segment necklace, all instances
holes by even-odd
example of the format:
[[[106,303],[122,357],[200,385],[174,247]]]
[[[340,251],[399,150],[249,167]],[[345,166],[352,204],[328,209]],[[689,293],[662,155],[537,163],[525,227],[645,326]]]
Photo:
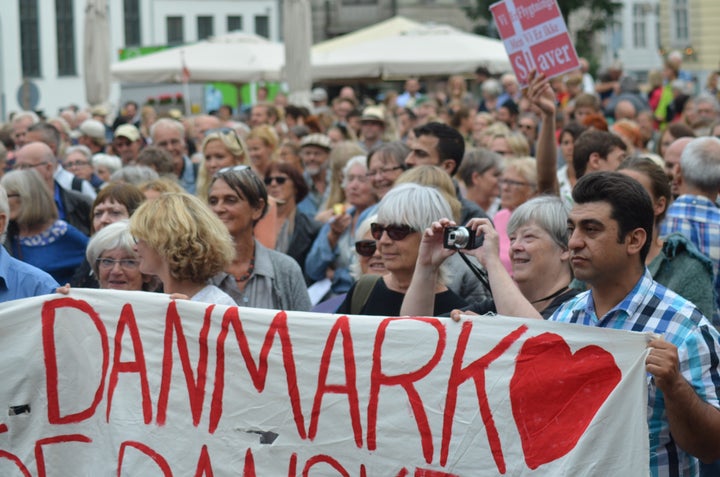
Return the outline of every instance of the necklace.
[[[253,251],[253,255],[249,263],[249,265],[246,271],[246,273],[239,277],[235,276],[236,282],[245,282],[251,277],[254,270],[255,263],[254,260],[255,259],[254,250]]]
[[[530,302],[531,304],[535,304],[541,302],[554,298],[560,295],[568,289],[568,286],[566,286],[562,288],[553,293],[552,294],[540,299]]]

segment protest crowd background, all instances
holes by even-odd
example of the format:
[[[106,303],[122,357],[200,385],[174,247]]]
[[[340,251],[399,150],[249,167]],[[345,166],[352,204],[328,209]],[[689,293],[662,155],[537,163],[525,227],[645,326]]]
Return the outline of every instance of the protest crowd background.
[[[140,290],[208,302],[263,308],[395,316],[405,310],[403,300],[423,259],[420,248],[426,228],[441,235],[448,219],[462,226],[472,219],[498,244],[500,262],[524,296],[544,318],[587,286],[573,277],[568,251],[567,214],[574,203],[572,189],[583,174],[620,169],[647,187],[656,215],[647,265],[654,278],[694,303],[715,327],[719,327],[720,215],[717,198],[720,182],[720,71],[712,74],[705,85],[691,81],[677,56],[670,52],[662,70],[650,72],[648,84],[639,84],[617,64],[593,78],[582,59],[582,69],[548,80],[536,76],[528,90],[521,90],[513,73],[494,76],[481,67],[473,77],[453,76],[436,82],[412,77],[372,98],[352,86],[312,89],[312,107],[289,104],[284,94],[266,98],[262,86],[257,103],[240,110],[230,105],[187,118],[178,110],[158,112],[153,106],[124,101],[116,118],[103,109],[70,105],[54,116],[40,117],[32,111],[14,111],[0,129],[1,214],[6,214],[7,229],[0,261],[22,269],[4,273],[0,301],[54,292],[58,286]],[[428,279],[436,291],[429,315],[449,314],[452,310],[503,311],[494,298],[484,260],[470,257],[475,273],[456,253]],[[525,237],[528,223],[540,227],[533,239],[544,242],[542,250]]]

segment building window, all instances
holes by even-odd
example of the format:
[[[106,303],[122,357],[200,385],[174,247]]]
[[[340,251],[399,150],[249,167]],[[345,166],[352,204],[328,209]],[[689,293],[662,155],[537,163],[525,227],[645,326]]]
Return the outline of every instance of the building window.
[[[270,39],[269,28],[269,17],[266,15],[258,15],[254,17],[255,23],[255,34]]]
[[[673,31],[674,41],[680,43],[689,41],[688,9],[688,0],[674,0],[672,4],[672,17],[674,26]]]
[[[123,9],[124,13],[124,23],[125,45],[128,46],[141,46],[140,19],[140,11],[139,0],[124,0],[124,5]]]
[[[633,4],[633,44],[634,48],[647,48],[646,31],[646,21],[645,4]]]
[[[227,31],[230,32],[244,29],[243,28],[243,16],[234,15],[232,16],[227,16]]]
[[[166,18],[167,40],[168,45],[178,44],[182,44],[184,41],[184,37],[183,18],[178,16],[170,16]]]
[[[74,24],[74,15],[73,0],[55,0],[56,12],[56,40],[58,71],[58,76],[72,76],[76,75]]]
[[[214,34],[213,21],[213,16],[197,16],[197,30],[198,40],[202,40],[206,39],[210,37]]]
[[[20,31],[22,72],[23,77],[40,77],[41,73],[40,66],[39,23],[38,18],[38,0],[18,0],[19,6]]]

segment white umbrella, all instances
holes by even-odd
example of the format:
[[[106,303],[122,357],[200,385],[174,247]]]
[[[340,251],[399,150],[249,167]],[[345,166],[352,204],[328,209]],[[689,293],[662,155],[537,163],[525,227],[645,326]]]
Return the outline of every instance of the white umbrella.
[[[313,76],[316,80],[352,78],[394,78],[411,76],[446,75],[470,73],[480,66],[485,66],[494,71],[511,71],[511,66],[502,41],[464,32],[450,26],[429,24],[418,27],[396,35],[360,43],[330,51],[314,51],[312,60],[313,68]]]
[[[256,35],[239,32],[235,32],[192,44],[173,48],[116,63],[110,67],[114,79],[127,82],[165,83],[182,81],[183,57],[192,82],[208,82],[221,81],[233,83],[246,83],[256,81],[276,81],[280,79],[280,74],[284,60],[284,48],[282,44],[276,43]]]
[[[87,0],[85,11],[84,38],[84,76],[87,104],[94,105],[105,103],[108,99],[110,90],[110,45],[107,0]]]

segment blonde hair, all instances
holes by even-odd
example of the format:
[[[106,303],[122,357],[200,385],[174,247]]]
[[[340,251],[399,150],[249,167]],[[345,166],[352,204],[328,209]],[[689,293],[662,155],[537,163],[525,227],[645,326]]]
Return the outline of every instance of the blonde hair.
[[[184,193],[165,193],[155,200],[144,202],[130,218],[130,231],[134,238],[144,241],[167,262],[170,275],[177,280],[203,283],[222,270],[230,263],[235,254],[232,240],[227,229],[220,219],[197,197]]]
[[[461,217],[461,204],[457,197],[454,184],[447,172],[436,166],[424,165],[414,167],[402,173],[395,182],[395,186],[406,183],[412,183],[435,188],[440,192],[450,207],[454,221],[459,221]]]
[[[515,171],[525,179],[530,184],[533,189],[537,190],[537,169],[536,160],[531,157],[516,157],[514,158],[507,158],[505,161],[505,166],[504,171]]]
[[[220,130],[215,130],[207,134],[202,143],[201,150],[203,156],[198,169],[198,175],[196,183],[196,195],[206,201],[212,177],[209,177],[205,164],[204,152],[208,143],[212,141],[219,141],[228,151],[232,156],[234,160],[233,165],[249,164],[247,154],[247,146],[244,140],[239,136],[235,130],[229,128],[225,128]]]
[[[335,145],[331,151],[328,159],[328,163],[331,170],[330,189],[328,194],[327,201],[322,204],[319,210],[321,211],[329,209],[336,204],[345,202],[345,193],[342,187],[343,175],[343,170],[347,163],[352,157],[365,154],[363,150],[356,142],[344,141]]]

